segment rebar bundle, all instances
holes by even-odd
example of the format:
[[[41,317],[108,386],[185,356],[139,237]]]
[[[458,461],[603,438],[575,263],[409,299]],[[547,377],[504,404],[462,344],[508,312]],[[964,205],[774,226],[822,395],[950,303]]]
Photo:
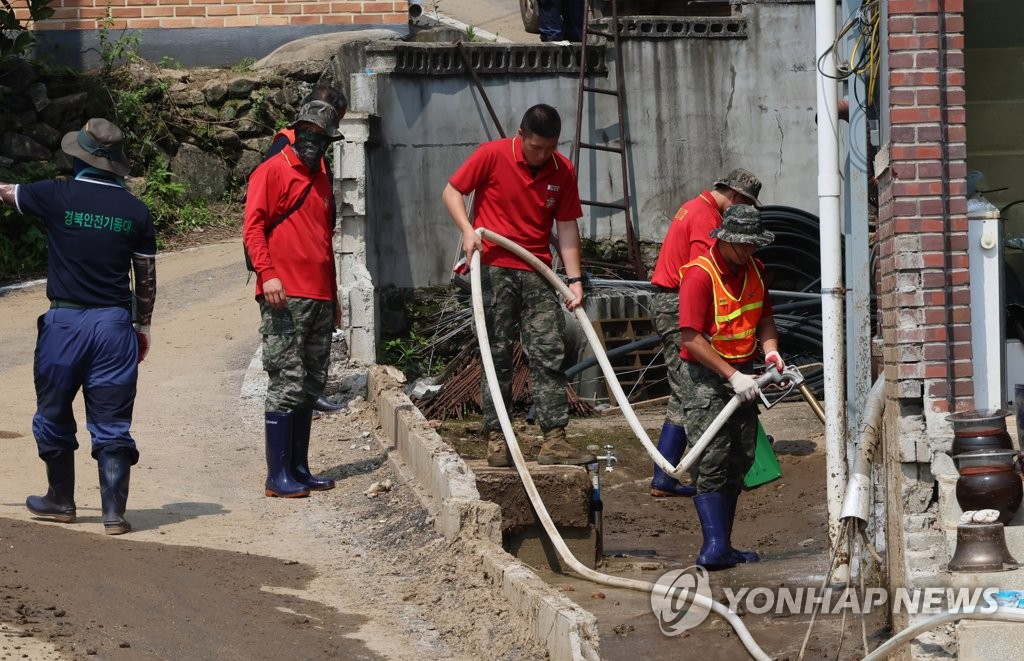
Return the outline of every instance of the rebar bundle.
[[[467,415],[481,412],[481,388],[482,370],[478,351],[475,345],[468,345],[458,356],[449,363],[450,367],[442,377],[443,390],[430,400],[419,404],[422,413],[429,419],[445,420],[451,418],[462,419]],[[508,409],[525,414],[532,404],[532,394],[530,386],[528,361],[520,343],[516,341],[513,351],[512,399]],[[570,415],[584,417],[594,415],[595,411],[591,405],[579,397],[571,386],[567,384],[567,393]]]

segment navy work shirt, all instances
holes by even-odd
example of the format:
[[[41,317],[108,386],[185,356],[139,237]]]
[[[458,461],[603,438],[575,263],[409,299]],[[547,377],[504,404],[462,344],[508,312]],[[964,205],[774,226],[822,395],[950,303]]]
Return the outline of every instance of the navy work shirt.
[[[112,177],[82,173],[76,180],[47,180],[17,186],[16,202],[19,212],[39,216],[44,220],[48,249],[47,295],[50,300],[59,299],[90,307],[131,307],[131,294],[129,276],[132,254],[155,255],[156,247],[154,223],[147,207]]]

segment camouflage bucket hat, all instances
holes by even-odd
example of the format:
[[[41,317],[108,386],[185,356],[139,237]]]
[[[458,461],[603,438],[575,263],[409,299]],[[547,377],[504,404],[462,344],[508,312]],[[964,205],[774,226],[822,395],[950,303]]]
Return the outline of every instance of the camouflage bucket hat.
[[[711,231],[711,236],[725,242],[755,245],[760,248],[771,244],[775,238],[773,233],[764,229],[759,211],[751,205],[732,205],[723,214],[723,222],[721,227]]]
[[[750,172],[744,169],[734,169],[725,177],[715,182],[712,186],[725,186],[737,192],[753,201],[754,206],[760,208],[762,205],[758,198],[762,185],[759,179]]]
[[[306,122],[319,126],[331,139],[340,139],[345,137],[337,130],[338,120],[336,109],[327,102],[315,100],[307,103],[301,107],[297,119],[288,125],[289,128],[295,128],[299,123]]]

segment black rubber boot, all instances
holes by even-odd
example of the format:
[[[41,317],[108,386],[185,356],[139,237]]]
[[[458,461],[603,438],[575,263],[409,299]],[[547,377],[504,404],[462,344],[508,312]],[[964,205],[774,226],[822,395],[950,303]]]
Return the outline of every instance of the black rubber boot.
[[[308,465],[308,453],[310,440],[312,409],[299,409],[293,413],[291,457],[291,472],[296,480],[308,487],[310,491],[325,491],[335,488],[335,481],[329,478],[311,474]]]
[[[725,499],[724,494],[719,492],[698,493],[693,499],[701,525],[703,537],[703,543],[695,563],[702,566],[709,570],[717,570],[731,568],[737,564],[737,560],[730,546],[728,522],[726,518]]]
[[[129,490],[130,475],[132,458],[131,453],[122,449],[109,451],[101,450],[97,456],[103,522],[105,535],[120,535],[131,531],[131,525],[124,518]]]
[[[73,523],[76,519],[76,506],[74,500],[75,476],[74,451],[62,451],[45,460],[48,485],[46,496],[29,496],[26,500],[26,506],[29,511],[36,516],[63,523]]]
[[[324,395],[320,395],[312,407],[317,411],[322,412],[335,412],[345,408],[345,404],[333,402]]]
[[[738,499],[738,494],[730,493],[723,493],[728,533],[728,537],[731,541],[731,537]],[[749,563],[758,562],[760,558],[759,554],[754,551],[744,551],[733,548],[730,540],[730,547],[738,563]]]
[[[269,497],[279,497],[288,498],[305,497],[309,495],[309,488],[295,479],[290,469],[293,421],[293,413],[265,412],[265,443],[268,474],[265,484],[265,495]]]
[[[669,423],[664,423],[661,432],[658,444],[658,450],[667,461],[675,466],[683,456],[687,442],[686,433],[683,427]],[[692,486],[683,484],[662,470],[656,463],[654,469],[654,475],[650,486],[651,490],[651,496],[660,497],[686,496],[691,497],[696,494],[696,489]]]

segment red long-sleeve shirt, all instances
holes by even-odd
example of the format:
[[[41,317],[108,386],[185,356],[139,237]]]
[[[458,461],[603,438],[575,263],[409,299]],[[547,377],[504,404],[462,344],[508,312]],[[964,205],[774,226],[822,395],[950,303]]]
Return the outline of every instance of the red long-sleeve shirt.
[[[300,207],[275,228],[268,241],[266,234],[266,225],[292,207],[310,183],[311,174],[289,145],[259,165],[250,177],[249,182],[243,228],[243,239],[257,274],[255,295],[262,295],[264,281],[280,278],[287,296],[334,301],[336,292],[331,223],[331,183],[322,165],[312,176],[313,185]]]

